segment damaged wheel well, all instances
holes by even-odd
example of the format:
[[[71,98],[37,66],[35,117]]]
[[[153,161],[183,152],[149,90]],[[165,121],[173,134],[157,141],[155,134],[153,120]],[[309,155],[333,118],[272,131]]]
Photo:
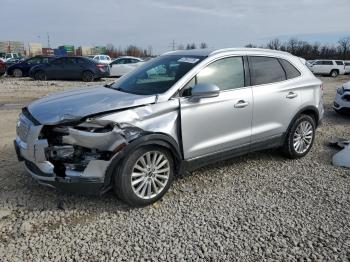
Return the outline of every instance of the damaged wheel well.
[[[175,173],[177,174],[181,172],[181,165],[183,158],[179,146],[175,140],[169,136],[165,134],[159,133],[155,133],[151,134],[148,134],[138,138],[133,141],[129,144],[117,155],[113,158],[111,163],[108,168],[105,177],[105,182],[104,184],[106,188],[112,186],[113,179],[115,172],[118,172],[118,168],[121,164],[125,157],[130,154],[135,150],[141,147],[152,146],[156,146],[167,149],[171,153],[173,157],[175,168],[176,168]]]

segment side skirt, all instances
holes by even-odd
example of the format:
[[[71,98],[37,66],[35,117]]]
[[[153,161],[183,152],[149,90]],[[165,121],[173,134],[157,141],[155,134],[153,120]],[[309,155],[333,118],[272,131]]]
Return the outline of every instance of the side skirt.
[[[212,154],[201,157],[196,158],[187,160],[183,160],[181,171],[185,171],[195,171],[194,170],[207,165],[221,161],[236,157],[247,154],[251,152],[254,152],[273,148],[277,148],[282,146],[285,139],[285,134],[276,136],[263,141],[260,141],[249,145],[245,145],[241,147],[221,152],[216,152]]]

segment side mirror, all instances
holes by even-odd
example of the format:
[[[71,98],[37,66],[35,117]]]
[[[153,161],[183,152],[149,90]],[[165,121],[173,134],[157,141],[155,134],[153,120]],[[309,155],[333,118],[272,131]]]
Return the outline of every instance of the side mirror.
[[[219,96],[220,90],[217,86],[212,84],[201,83],[196,85],[192,88],[191,96],[191,100],[198,100],[202,98],[208,98],[215,97]]]

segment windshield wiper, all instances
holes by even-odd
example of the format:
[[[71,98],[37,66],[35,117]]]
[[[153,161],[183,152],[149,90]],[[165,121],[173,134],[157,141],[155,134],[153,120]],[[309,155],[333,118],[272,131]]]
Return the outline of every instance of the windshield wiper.
[[[104,87],[108,88],[112,88],[112,86],[114,82],[107,84],[104,85]]]

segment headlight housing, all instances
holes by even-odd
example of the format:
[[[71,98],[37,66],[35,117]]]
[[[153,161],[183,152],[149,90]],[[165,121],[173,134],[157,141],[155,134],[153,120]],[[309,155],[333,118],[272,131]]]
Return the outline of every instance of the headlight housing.
[[[340,95],[343,95],[345,91],[344,88],[345,87],[340,87],[337,89],[337,93]]]

